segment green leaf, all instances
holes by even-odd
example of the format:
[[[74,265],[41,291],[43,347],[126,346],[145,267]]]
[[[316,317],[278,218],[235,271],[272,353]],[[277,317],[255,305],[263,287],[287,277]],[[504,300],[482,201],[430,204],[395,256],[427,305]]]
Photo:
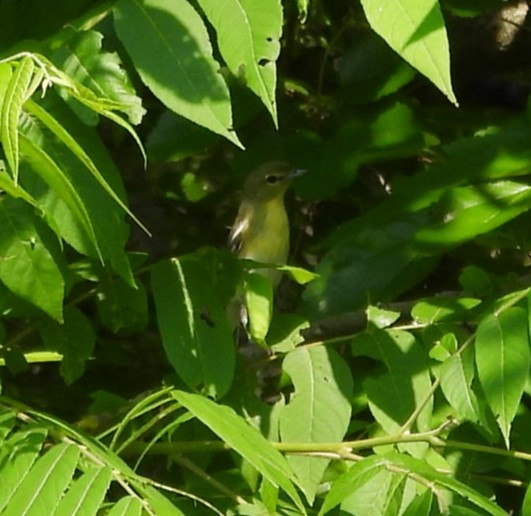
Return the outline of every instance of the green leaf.
[[[447,489],[461,496],[476,506],[493,516],[501,516],[506,514],[501,508],[473,489],[451,477],[437,471],[425,462],[406,455],[393,452],[385,455],[376,455],[362,460],[351,467],[348,471],[335,481],[318,515],[324,515],[344,500],[355,495],[358,490],[362,489],[365,484],[373,479],[381,470],[386,470],[395,474],[406,476],[429,488],[438,499],[440,504],[445,502],[440,495],[441,489]],[[443,513],[449,508],[439,505],[439,511]]]
[[[39,112],[53,117],[52,125],[56,124],[81,146],[101,176],[101,182],[83,167],[75,153],[37,120],[30,116],[26,116],[21,127],[21,132],[55,162],[78,195],[91,222],[101,255],[125,281],[132,285],[135,283],[124,248],[128,237],[129,227],[124,220],[124,212],[102,185],[102,180],[119,198],[126,198],[119,173],[95,130],[83,124],[59,98],[50,91],[45,98],[46,106],[42,106]],[[33,169],[43,165],[39,160],[31,163],[23,159],[20,166],[25,168],[21,177],[21,182],[27,191],[33,195],[46,215],[46,220],[59,235],[79,252],[97,259],[101,259],[83,226],[67,204],[58,195],[55,190],[48,189],[38,178],[48,172]],[[28,102],[28,108],[32,109],[32,103]]]
[[[63,359],[62,355],[56,352],[49,352],[45,351],[41,352],[33,352],[23,353],[16,349],[8,348],[4,352],[4,358],[0,358],[0,366],[7,366],[9,370],[15,374],[26,371],[29,369],[28,365],[34,363],[39,364],[51,362],[59,362]]]
[[[189,156],[197,155],[201,153],[208,147],[220,141],[220,136],[168,110],[161,115],[155,124],[148,137],[147,146],[147,150],[150,161],[160,162],[177,161]]]
[[[257,343],[264,343],[270,326],[273,308],[273,287],[270,279],[256,272],[247,272],[244,279],[245,300],[245,304],[249,321],[249,330],[252,337]]]
[[[285,459],[257,430],[252,427],[230,407],[220,405],[208,399],[198,395],[177,390],[172,392],[173,396],[186,408],[262,474],[272,484],[281,488],[296,504],[302,514],[306,514],[304,507],[293,484],[296,480],[292,470]]]
[[[412,80],[415,76],[415,71],[396,54],[379,36],[372,32],[365,34],[360,34],[355,40],[351,48],[347,49],[339,63],[339,74],[345,102],[359,104],[370,102],[391,94]]]
[[[26,104],[26,108],[35,116],[63,143],[86,168],[99,184],[120,207],[148,234],[150,233],[135,215],[134,215],[117,193],[108,182],[89,155],[78,141],[72,137],[68,130],[40,105],[29,100]]]
[[[276,267],[276,269],[286,273],[296,282],[301,285],[304,285],[310,282],[319,277],[319,275],[300,267],[296,267],[287,265],[281,265]]]
[[[468,348],[461,353],[453,355],[443,362],[440,373],[441,388],[446,398],[456,413],[457,420],[467,420],[476,423],[480,422],[484,423],[483,416],[476,394],[472,387],[475,374],[474,365],[474,353],[472,348]],[[481,426],[487,426],[486,423]]]
[[[109,512],[107,516],[141,516],[143,511],[143,507],[142,503],[138,498],[131,496],[125,496],[118,501],[112,508]]]
[[[467,311],[482,303],[479,299],[463,297],[458,298],[450,297],[435,297],[422,300],[415,304],[411,311],[411,315],[416,322],[424,325],[428,325],[443,321],[462,321],[466,316]]]
[[[39,456],[43,444],[49,432],[43,426],[31,425],[25,429],[11,435],[7,440],[3,442],[0,451],[0,476],[2,480],[2,488],[0,491],[0,511],[4,514],[5,507],[16,493],[19,492],[19,487]]]
[[[358,120],[347,123],[344,127],[356,132],[361,136],[361,160],[365,162],[378,162],[383,160],[410,156],[417,154],[424,144],[420,125],[414,112],[410,107],[401,102],[395,102],[389,105],[383,104],[366,110],[358,115]],[[367,130],[371,132],[367,139]]]
[[[88,237],[101,257],[97,239],[92,222],[85,206],[76,189],[67,176],[58,165],[54,161],[52,157],[47,154],[45,150],[21,133],[19,136],[21,153],[23,157],[51,188],[65,203],[71,211],[73,215],[84,229]]]
[[[361,229],[367,226],[388,223],[404,218],[404,213],[411,214],[428,208],[436,203],[454,187],[461,187],[465,183],[484,183],[488,180],[510,178],[528,174],[531,150],[528,144],[531,134],[528,124],[522,124],[499,130],[495,132],[458,140],[451,144],[443,147],[444,159],[440,159],[436,164],[395,183],[392,196],[365,215],[340,226],[327,241],[328,246],[349,243]],[[476,187],[479,193],[483,186]]]
[[[260,500],[257,505],[259,506],[259,511],[264,509],[270,513],[274,513],[279,502],[279,489],[266,479],[263,479],[260,485]]]
[[[341,512],[358,516],[371,516],[375,514],[383,516],[394,516],[400,513],[400,508],[406,482],[405,475],[398,473],[389,471],[382,469],[343,501],[340,506]]]
[[[386,433],[391,435],[396,434],[431,389],[431,383],[427,365],[427,358],[423,349],[418,344],[414,336],[407,332],[392,330],[387,331],[372,329],[353,339],[351,344],[353,356],[362,355],[371,357],[383,362],[386,368],[379,368],[376,374],[369,376],[364,382],[364,387],[367,394],[370,409],[377,422],[381,425]],[[433,404],[433,398],[424,407],[416,420],[416,426],[419,431],[427,431],[430,427]],[[412,445],[401,445],[406,449],[417,456],[422,456],[427,446],[423,443],[416,443]]]
[[[3,106],[6,99],[6,95],[7,89],[10,83],[13,73],[11,64],[7,63],[0,63],[0,127],[3,127],[4,123],[3,114]],[[0,142],[1,140],[1,128],[0,130]]]
[[[356,221],[346,225],[331,238],[333,248],[321,261],[317,269],[320,277],[308,286],[305,296],[313,310],[330,315],[360,308],[369,298],[371,302],[388,300],[395,297],[419,281],[433,269],[437,256],[449,249],[496,228],[531,208],[531,187],[523,181],[499,181],[472,186],[430,190],[425,184],[417,193],[417,198],[407,200],[412,192],[403,193],[400,186],[398,194]],[[446,168],[437,170],[436,176],[446,176]],[[423,206],[431,196],[431,206]],[[408,180],[403,183],[418,188]],[[395,211],[400,205],[402,213]],[[436,170],[431,170],[431,178]],[[430,179],[434,183],[439,179]]]
[[[85,369],[86,362],[92,355],[94,351],[95,341],[95,333],[88,319],[82,312],[75,308],[70,306],[65,308],[64,313],[64,324],[59,324],[54,321],[46,321],[40,324],[39,329],[43,339],[48,349],[56,350],[63,355],[60,368],[60,372],[66,383],[69,385],[82,376]]]
[[[403,513],[403,516],[414,516],[429,515],[434,514],[434,494],[432,490],[427,489],[424,493],[415,497]]]
[[[38,202],[25,190],[19,184],[15,184],[14,180],[10,177],[6,171],[0,165],[0,188],[5,191],[5,193],[15,198],[19,198],[23,200],[34,207],[38,207]]]
[[[377,33],[406,61],[429,79],[453,104],[458,104],[452,89],[450,73],[450,57],[448,41],[443,17],[437,0],[361,0],[364,11],[371,28]]]
[[[134,288],[120,278],[112,278],[106,275],[99,284],[98,291],[96,297],[96,302],[99,318],[105,326],[115,333],[122,329],[127,329],[131,331],[140,331],[146,328],[148,317],[148,303],[146,290],[139,281],[136,288]]]
[[[219,66],[212,56],[212,49],[206,28],[200,16],[186,0],[148,0],[144,2],[137,0],[119,0],[114,7],[114,20],[117,33],[133,61],[142,80],[165,105],[176,113],[222,136],[240,147],[242,146],[232,128],[232,118],[229,92],[227,86],[219,73]]]
[[[122,111],[126,113],[131,123],[136,125],[140,123],[145,112],[142,107],[141,100],[136,94],[127,74],[117,53],[102,52],[102,45],[103,35],[95,31],[78,31],[70,38],[67,43],[59,48],[52,59],[72,80],[89,88],[100,98],[108,100],[109,99],[122,105]],[[68,90],[62,89],[62,93],[71,106],[84,120],[95,124],[97,120],[97,114],[86,110],[80,110],[80,105],[69,101]]]
[[[440,362],[443,362],[451,357],[455,352],[456,354],[459,344],[456,335],[453,333],[446,333],[442,332],[438,337],[434,345],[430,348],[429,353],[430,358]],[[430,343],[434,341],[429,337],[428,337]]]
[[[18,123],[20,115],[22,111],[22,107],[26,100],[26,94],[34,72],[35,65],[31,58],[26,56],[21,59],[10,80],[5,91],[5,97],[2,104],[2,110],[0,116],[1,125],[0,130],[0,138],[5,155],[15,182],[18,183],[19,152],[18,139]]]
[[[268,334],[268,345],[274,353],[286,353],[295,349],[300,344],[304,342],[304,338],[301,334],[301,331],[310,327],[310,323],[306,318],[293,314],[277,314],[273,319],[271,328]]]
[[[531,514],[531,483],[527,488],[521,510],[521,514],[524,516]]]
[[[383,470],[385,462],[382,456],[372,456],[356,463],[345,473],[334,482],[319,512],[319,516],[324,515],[342,502],[350,496],[352,496],[367,483],[376,478]]]
[[[112,469],[109,467],[93,468],[80,477],[72,484],[54,512],[54,516],[65,516],[96,515],[104,499],[112,478]]]
[[[315,157],[304,163],[312,171],[300,180],[300,191],[305,197],[320,200],[334,196],[353,183],[357,176],[360,164],[370,162],[379,162],[390,159],[417,155],[425,146],[420,124],[413,110],[402,102],[386,102],[356,108],[355,116],[349,116],[345,122],[339,124],[331,136],[324,142],[308,137],[298,145],[303,145],[306,153],[315,153]],[[334,173],[330,174],[331,169]]]
[[[74,453],[83,452],[83,457],[78,466],[85,471],[92,466],[112,468],[113,475],[119,475],[121,485],[138,500],[142,507],[149,513],[184,516],[175,504],[171,502],[150,484],[150,480],[135,473],[127,464],[100,441],[81,432],[72,426],[49,414],[37,411],[10,400],[3,399],[3,405],[13,406],[17,411],[21,411],[47,428],[53,429],[53,436],[59,435],[69,441],[68,446],[74,449]],[[72,457],[67,456],[72,450],[66,451],[64,464],[60,461],[56,469],[47,468],[52,459],[46,459],[51,452],[58,456],[60,451],[55,449],[65,445],[55,446],[28,471],[38,480],[42,479],[46,485],[50,482],[50,491],[46,486],[42,487],[49,495],[52,490],[59,491],[60,486],[67,478],[64,466],[69,467]],[[38,482],[34,481],[31,489],[26,490],[26,493],[33,494],[34,488],[38,486]],[[53,511],[43,510],[40,514],[53,514]],[[51,500],[51,496],[46,495],[42,501]],[[27,458],[29,450],[24,450],[23,456]],[[50,472],[49,480],[47,478],[46,471]],[[59,503],[59,497],[56,497],[55,503]],[[17,436],[25,432],[17,432]],[[0,489],[0,499],[3,493]],[[32,484],[31,479],[28,484]]]
[[[23,514],[29,516],[37,516],[45,514],[53,514],[61,496],[71,481],[79,458],[79,448],[75,445],[67,443],[62,443],[52,447],[39,459],[20,485],[18,489],[3,512],[7,516],[15,516]]]
[[[474,265],[468,265],[470,266],[465,266],[459,276],[459,283],[465,291],[469,292],[481,298],[487,298],[494,293],[495,287],[493,277],[483,269]]]
[[[526,211],[531,207],[531,186],[525,182],[507,181],[501,181],[479,185],[451,189],[444,195],[433,209],[434,218],[429,227],[421,230],[416,234],[414,239],[423,250],[429,250],[441,246],[446,247],[456,245],[471,239],[478,235],[486,233]]]
[[[529,374],[531,362],[531,353],[529,345],[529,333],[527,312],[523,309],[518,307],[512,307],[501,312],[489,315],[480,322],[476,334],[475,348],[476,354],[476,361],[480,382],[490,408],[495,416],[508,448],[511,425],[517,411]]]
[[[373,324],[376,328],[383,329],[388,327],[395,323],[400,317],[402,313],[394,311],[380,308],[375,306],[369,305],[366,310],[367,320],[369,323]]]
[[[33,59],[39,63],[40,67],[38,72],[35,76],[30,85],[31,91],[28,92],[28,97],[32,95],[40,84],[44,90],[52,84],[56,84],[61,88],[67,89],[69,94],[83,105],[95,112],[104,116],[126,130],[133,138],[137,144],[145,161],[146,159],[144,148],[140,139],[132,127],[118,112],[127,110],[129,106],[113,100],[109,98],[100,98],[90,89],[74,80],[68,75],[55,66],[52,62],[43,55],[39,54],[31,54]]]
[[[278,125],[275,95],[276,81],[276,64],[280,51],[280,40],[282,29],[282,9],[280,0],[264,0],[258,4],[252,0],[197,0],[209,21],[215,28],[220,52],[232,73],[245,81],[247,86],[260,98],[270,113],[276,126]]]
[[[64,281],[61,273],[52,255],[46,246],[36,225],[36,220],[32,208],[20,200],[5,197],[0,200],[0,280],[13,292],[25,300],[38,307],[58,321],[62,320],[62,305],[64,294]]]
[[[283,363],[283,369],[290,377],[295,388],[288,403],[282,410],[280,417],[280,433],[282,442],[318,443],[323,442],[339,442],[346,436],[351,414],[350,400],[352,393],[352,376],[343,359],[332,350],[322,346],[309,348],[305,347],[295,349],[286,356]],[[309,503],[313,504],[317,489],[322,479],[324,472],[330,461],[329,459],[291,455],[287,459],[297,476]]]
[[[232,293],[223,284],[223,275],[230,277],[231,262],[223,257],[232,258],[219,253],[210,255],[192,255],[178,259],[160,262],[152,269],[152,284],[157,314],[157,318],[164,346],[168,359],[179,376],[193,389],[201,387],[211,396],[222,397],[230,387],[233,377],[235,365],[235,346],[225,309],[226,303]]]
[[[297,0],[297,5],[299,13],[299,23],[304,24],[306,20],[307,16],[308,8],[310,1],[311,0]]]
[[[8,435],[9,435],[16,421],[16,413],[10,410],[6,410],[2,409],[0,412],[0,448],[2,448]],[[2,456],[0,453],[0,462]]]
[[[320,314],[332,315],[359,309],[366,306],[368,299],[372,302],[391,300],[420,280],[433,268],[434,260],[419,252],[412,246],[411,240],[416,232],[430,222],[426,213],[413,214],[403,215],[388,223],[367,221],[365,225],[360,223],[355,230],[333,248],[321,261],[317,268],[318,278],[307,286],[304,296],[309,304],[309,309]]]

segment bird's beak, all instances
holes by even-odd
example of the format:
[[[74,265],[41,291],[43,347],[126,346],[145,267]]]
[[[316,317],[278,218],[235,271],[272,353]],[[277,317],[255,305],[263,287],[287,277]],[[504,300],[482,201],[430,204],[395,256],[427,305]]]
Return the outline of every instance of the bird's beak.
[[[290,179],[294,179],[302,176],[306,174],[308,170],[304,169],[294,169],[288,173],[287,176]]]

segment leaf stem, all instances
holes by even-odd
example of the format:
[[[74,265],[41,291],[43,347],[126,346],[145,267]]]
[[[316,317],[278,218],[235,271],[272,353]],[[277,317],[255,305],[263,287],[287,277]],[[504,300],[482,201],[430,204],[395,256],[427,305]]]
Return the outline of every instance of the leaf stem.
[[[352,452],[381,446],[417,442],[426,442],[435,448],[444,447],[478,452],[531,461],[531,453],[514,450],[507,450],[489,446],[452,440],[446,440],[439,437],[440,434],[454,424],[454,420],[448,420],[436,428],[426,432],[408,433],[399,433],[392,435],[350,441],[321,443],[286,443],[272,442],[272,446],[281,452],[293,454],[309,454],[322,457],[351,460],[359,460],[360,456]],[[169,442],[153,444],[148,453],[152,455],[166,455],[178,453],[185,453],[199,451],[227,451],[231,449],[229,445],[221,441],[182,441],[180,442]],[[145,443],[137,442],[128,446],[123,455],[135,455],[141,453],[145,447]]]
[[[431,387],[417,406],[410,416],[402,426],[399,431],[399,435],[404,435],[409,431],[419,415],[432,398],[434,395],[440,384],[440,378],[437,378],[433,383]]]
[[[248,503],[247,501],[221,483],[195,464],[190,460],[182,456],[173,456],[172,459],[173,460],[182,466],[188,469],[219,491],[232,499],[237,503],[241,505]]]

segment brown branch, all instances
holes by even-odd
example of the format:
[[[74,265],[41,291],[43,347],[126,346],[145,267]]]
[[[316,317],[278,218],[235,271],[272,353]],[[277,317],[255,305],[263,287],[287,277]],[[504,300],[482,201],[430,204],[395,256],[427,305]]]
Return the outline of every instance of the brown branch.
[[[312,323],[309,328],[302,330],[301,334],[306,344],[324,341],[330,341],[348,338],[367,328],[367,318],[365,309],[324,318]],[[424,299],[428,298],[438,298],[457,299],[465,296],[470,295],[463,291],[446,291],[421,298],[390,303],[386,303],[378,304],[379,307],[404,314],[409,314],[412,308],[418,303]],[[501,296],[517,290],[527,288],[531,286],[531,274],[526,274],[505,285],[499,294]],[[407,317],[402,318],[405,321]]]
[[[302,330],[301,334],[306,344],[323,341],[327,341],[342,339],[350,337],[367,328],[367,316],[365,310],[358,310],[322,319],[311,324],[309,328]],[[413,300],[382,304],[378,304],[381,308],[406,314],[408,314],[411,310],[423,298]],[[437,295],[438,298],[458,298],[464,295],[462,292],[445,292]]]

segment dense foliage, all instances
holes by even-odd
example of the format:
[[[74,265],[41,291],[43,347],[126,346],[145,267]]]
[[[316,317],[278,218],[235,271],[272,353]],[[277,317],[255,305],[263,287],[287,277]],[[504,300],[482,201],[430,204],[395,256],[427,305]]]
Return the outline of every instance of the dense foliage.
[[[531,186],[530,26],[527,1],[483,0],[109,0],[0,0],[0,512],[7,514],[288,514],[419,515],[531,513],[530,304]],[[253,167],[276,158],[308,170],[286,199],[292,225],[292,257],[274,297],[251,272],[258,264],[239,261],[224,248],[243,179]],[[237,344],[225,309],[237,291],[246,298],[253,346]]]

